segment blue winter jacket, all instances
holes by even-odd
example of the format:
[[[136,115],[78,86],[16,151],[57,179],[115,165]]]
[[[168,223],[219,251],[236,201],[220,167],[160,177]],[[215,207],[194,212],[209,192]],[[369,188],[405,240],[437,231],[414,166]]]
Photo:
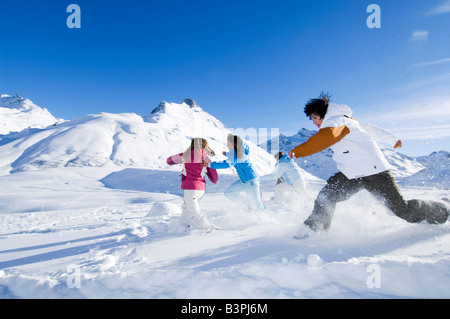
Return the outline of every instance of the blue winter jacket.
[[[225,169],[234,166],[241,181],[246,182],[254,179],[258,177],[258,176],[254,169],[253,164],[250,163],[249,158],[249,148],[247,144],[243,141],[243,158],[239,159],[236,154],[235,150],[232,150],[226,153],[227,159],[222,162],[214,162],[210,164],[210,167],[214,169]]]

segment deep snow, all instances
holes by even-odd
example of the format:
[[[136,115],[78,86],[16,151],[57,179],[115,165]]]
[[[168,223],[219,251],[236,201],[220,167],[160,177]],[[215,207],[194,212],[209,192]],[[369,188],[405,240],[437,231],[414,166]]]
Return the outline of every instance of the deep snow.
[[[265,181],[262,185],[263,200],[270,209],[268,214],[250,213],[223,196],[224,189],[238,178],[232,170],[222,170],[218,185],[209,184],[200,206],[207,216],[220,229],[210,233],[186,232],[178,223],[182,203],[179,166],[168,167],[165,162],[166,157],[185,150],[192,137],[205,136],[218,155],[226,148],[225,141],[230,130],[191,100],[185,100],[180,104],[163,102],[147,116],[107,113],[88,115],[69,121],[57,120],[25,98],[0,95],[0,112],[9,118],[0,118],[5,130],[0,141],[0,298],[312,298],[450,298],[450,225],[410,224],[396,217],[369,193],[362,191],[350,200],[339,204],[330,231],[304,240],[295,240],[303,221],[310,214],[315,196],[335,169],[329,151],[296,161],[310,173],[305,173],[310,186],[310,198],[304,201],[272,202],[275,181]],[[448,152],[439,152],[418,160],[383,148],[406,198],[440,199],[448,197]],[[257,172],[263,175],[272,171],[275,162],[272,155],[250,142]],[[303,129],[293,137],[281,136],[274,141],[285,151],[303,141],[314,132]],[[12,115],[22,127],[8,126]],[[42,115],[48,115],[49,123],[44,123]]]
[[[274,182],[263,182],[263,199],[270,209],[269,215],[250,213],[230,202],[223,196],[223,189],[238,178],[234,174],[221,175],[218,185],[208,184],[201,206],[205,213],[220,229],[210,233],[186,232],[177,224],[182,202],[178,172],[172,171],[112,167],[108,168],[57,168],[0,176],[0,265],[0,298],[446,298],[450,297],[450,225],[409,224],[395,216],[367,192],[361,192],[347,202],[339,204],[331,229],[328,233],[302,240],[293,239],[305,218],[309,215],[314,197],[324,184],[323,180],[309,176],[312,200],[304,203],[275,204],[272,200]],[[401,188],[407,198],[425,198],[438,200],[448,195],[445,190]]]

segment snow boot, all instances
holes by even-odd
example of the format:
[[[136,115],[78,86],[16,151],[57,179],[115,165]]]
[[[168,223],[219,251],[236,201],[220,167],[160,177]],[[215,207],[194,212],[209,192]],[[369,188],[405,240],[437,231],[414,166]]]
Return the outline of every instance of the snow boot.
[[[422,200],[415,199],[411,200],[408,200],[408,208],[414,212],[412,215],[423,216],[420,218],[430,224],[443,224],[448,220],[449,216],[449,212],[445,204],[436,201],[426,200]]]
[[[218,228],[215,225],[208,221],[206,217],[202,214],[192,215],[194,214],[183,213],[180,217],[180,219],[181,223],[185,226],[186,230],[202,230],[208,232],[209,232]]]
[[[296,235],[293,236],[293,238],[298,240],[307,239],[317,235],[317,232],[312,229],[308,226],[307,225],[303,225]]]

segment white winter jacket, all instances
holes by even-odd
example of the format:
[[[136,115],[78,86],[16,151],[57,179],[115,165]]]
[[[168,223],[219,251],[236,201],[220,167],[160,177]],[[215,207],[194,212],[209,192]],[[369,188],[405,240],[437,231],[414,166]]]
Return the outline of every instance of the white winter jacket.
[[[382,129],[372,125],[360,123],[351,117],[353,112],[348,106],[330,103],[326,114],[319,131],[306,142],[296,147],[292,151],[296,157],[305,157],[321,151],[330,146],[334,153],[333,158],[336,162],[338,168],[347,178],[352,179],[373,175],[390,169],[390,166],[376,142],[376,140],[394,145],[398,139],[392,134]]]

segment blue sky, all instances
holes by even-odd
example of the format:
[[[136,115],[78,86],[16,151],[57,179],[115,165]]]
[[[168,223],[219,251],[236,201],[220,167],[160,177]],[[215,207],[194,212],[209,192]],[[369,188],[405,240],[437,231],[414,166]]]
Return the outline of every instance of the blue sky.
[[[335,102],[350,105],[357,119],[378,125],[397,133],[405,142],[401,152],[411,155],[422,155],[442,149],[450,151],[450,22],[450,0],[388,0],[307,0],[180,1],[131,0],[127,1],[70,0],[16,0],[0,2],[0,93],[12,95],[17,93],[48,109],[53,115],[69,120],[82,115],[102,112],[147,114],[162,101],[178,102],[187,97],[195,99],[204,109],[231,128],[276,128],[290,136],[302,128],[315,129],[303,112],[304,103],[327,90]],[[81,29],[69,29],[65,23],[69,14],[65,11],[72,2],[81,7]],[[366,22],[370,14],[365,11],[371,3],[379,5],[381,12],[381,29],[369,29]]]

